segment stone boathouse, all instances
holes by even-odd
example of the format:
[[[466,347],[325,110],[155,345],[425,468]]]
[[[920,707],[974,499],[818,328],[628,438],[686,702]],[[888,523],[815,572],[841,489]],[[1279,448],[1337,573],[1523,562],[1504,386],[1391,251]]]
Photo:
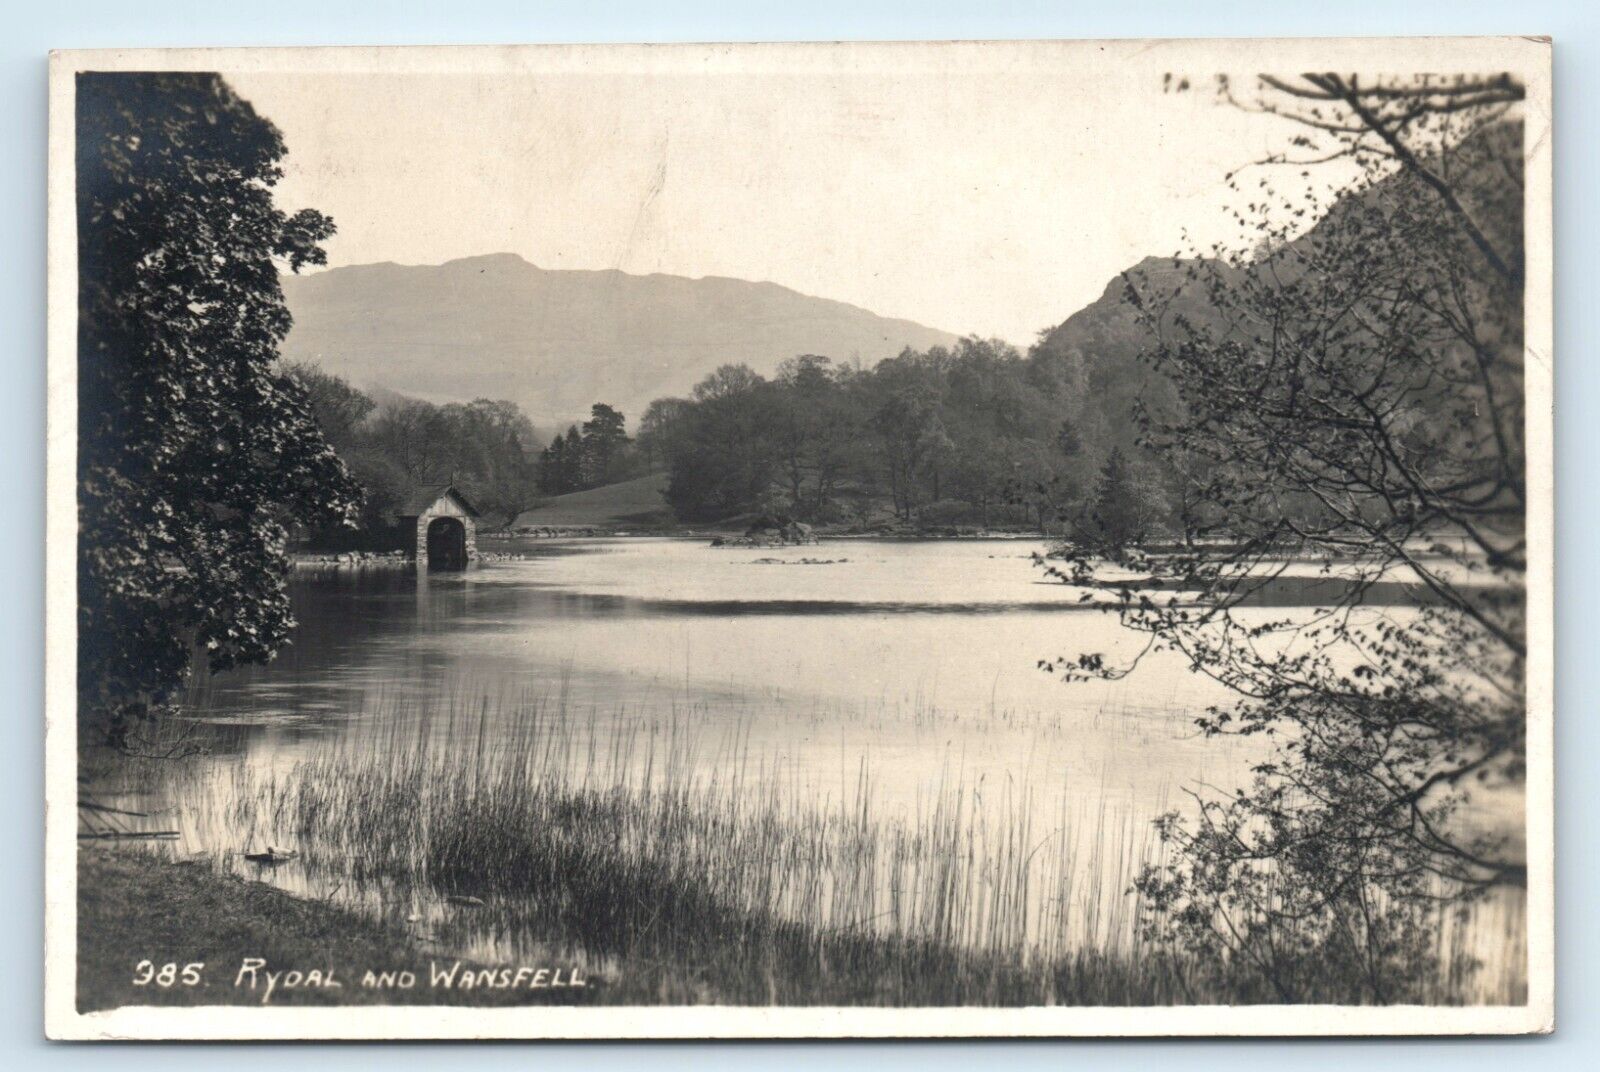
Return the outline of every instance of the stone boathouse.
[[[402,533],[415,531],[416,562],[421,569],[464,569],[477,557],[475,527],[479,513],[451,483],[419,485],[412,490],[395,515]]]

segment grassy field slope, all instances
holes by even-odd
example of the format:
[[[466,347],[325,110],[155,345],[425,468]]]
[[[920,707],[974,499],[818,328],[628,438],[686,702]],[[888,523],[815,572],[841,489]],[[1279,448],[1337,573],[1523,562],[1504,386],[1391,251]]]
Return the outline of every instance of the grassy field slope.
[[[667,474],[658,473],[615,484],[554,497],[538,507],[521,514],[515,523],[516,527],[531,526],[627,528],[631,526],[666,524],[673,520],[662,495],[667,483]]]

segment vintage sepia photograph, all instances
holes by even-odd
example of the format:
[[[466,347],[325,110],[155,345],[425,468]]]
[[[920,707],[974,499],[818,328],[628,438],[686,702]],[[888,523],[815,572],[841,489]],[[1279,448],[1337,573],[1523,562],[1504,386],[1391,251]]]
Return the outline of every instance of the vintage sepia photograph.
[[[1553,1009],[1550,41],[1537,38],[157,50],[55,53],[51,64],[46,1026],[54,1038],[480,1038],[1516,1033],[1550,1031]]]

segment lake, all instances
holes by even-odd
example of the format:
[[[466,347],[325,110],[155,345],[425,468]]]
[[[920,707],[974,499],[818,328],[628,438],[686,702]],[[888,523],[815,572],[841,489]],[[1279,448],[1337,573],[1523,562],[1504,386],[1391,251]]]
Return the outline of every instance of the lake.
[[[842,539],[789,548],[712,548],[705,540],[619,538],[495,542],[526,557],[454,573],[417,574],[400,570],[299,570],[290,585],[299,628],[274,664],[196,680],[184,712],[210,751],[167,789],[181,854],[210,853],[225,865],[314,896],[367,897],[338,867],[251,868],[239,852],[295,845],[294,823],[238,806],[238,800],[317,755],[421,741],[439,755],[531,740],[529,726],[559,726],[561,765],[585,784],[727,784],[736,777],[741,792],[781,796],[790,813],[851,814],[869,799],[874,821],[917,826],[954,796],[963,801],[963,822],[997,837],[1023,814],[1042,869],[1028,909],[1029,941],[1125,949],[1134,935],[1126,891],[1139,865],[1157,858],[1151,819],[1190,806],[1187,790],[1244,786],[1267,748],[1263,739],[1205,739],[1194,728],[1194,717],[1227,694],[1170,654],[1152,654],[1122,680],[1067,684],[1040,669],[1040,661],[1091,650],[1130,659],[1146,641],[1032,564],[1043,542],[1012,539],[921,541]],[[467,952],[486,954],[517,946],[502,927],[472,934]],[[1521,906],[1500,901],[1492,930],[1515,929]]]
[[[221,738],[259,763],[283,764],[331,734],[360,732],[372,711],[398,705],[423,717],[464,696],[531,697],[557,705],[589,733],[606,735],[674,721],[674,732],[695,738],[696,775],[714,773],[736,748],[765,775],[821,801],[841,801],[855,791],[865,769],[880,808],[906,812],[947,784],[989,784],[1137,827],[1171,806],[1179,783],[1235,784],[1259,749],[1199,737],[1191,721],[1208,700],[1224,696],[1171,659],[1153,659],[1122,681],[1067,684],[1038,668],[1039,661],[1085,650],[1133,656],[1145,639],[1121,628],[1114,616],[1079,603],[1079,591],[1049,580],[1030,560],[1045,544],[1020,540],[914,541],[841,540],[797,548],[712,548],[703,540],[619,539],[519,542],[526,561],[495,563],[461,573],[301,571],[292,583],[299,628],[293,643],[271,666],[214,677],[191,694],[190,718],[229,730]],[[435,727],[444,748],[452,731]]]

